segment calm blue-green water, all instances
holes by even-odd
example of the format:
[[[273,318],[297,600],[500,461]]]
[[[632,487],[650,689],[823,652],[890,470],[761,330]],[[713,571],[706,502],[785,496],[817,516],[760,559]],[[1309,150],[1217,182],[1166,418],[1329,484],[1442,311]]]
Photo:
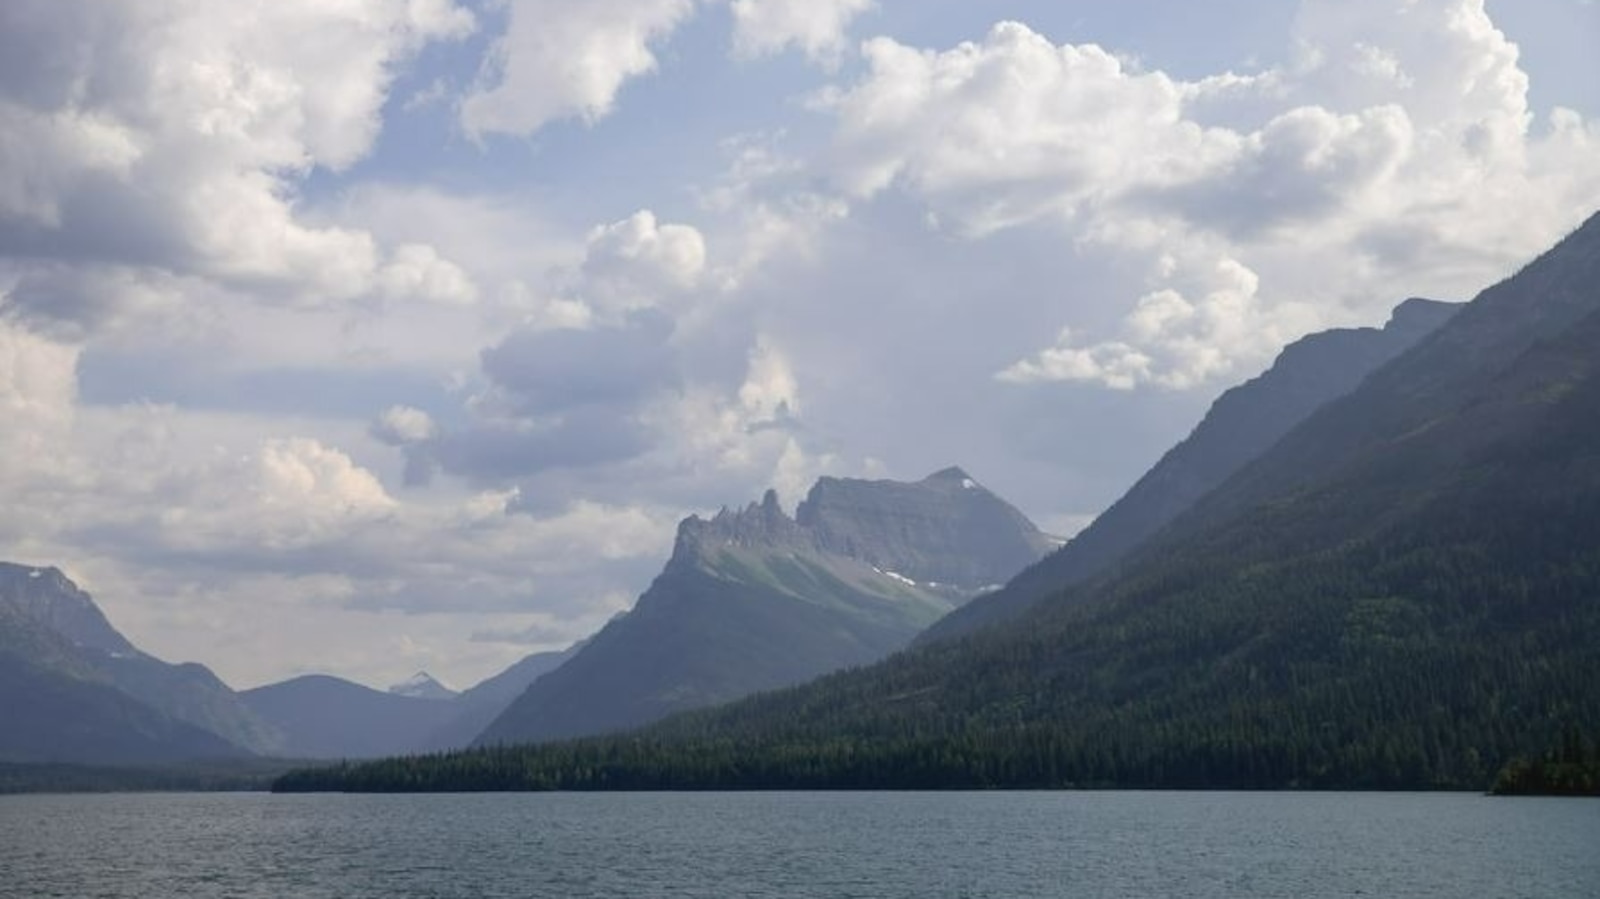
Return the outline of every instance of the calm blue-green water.
[[[837,794],[682,794],[399,796],[142,795],[0,797],[0,896],[153,899],[184,897],[374,899],[396,897],[717,897],[1035,897],[1237,899],[1256,897],[1403,897],[1589,899],[1600,896],[1600,801],[1487,798],[1463,795],[1124,793]]]

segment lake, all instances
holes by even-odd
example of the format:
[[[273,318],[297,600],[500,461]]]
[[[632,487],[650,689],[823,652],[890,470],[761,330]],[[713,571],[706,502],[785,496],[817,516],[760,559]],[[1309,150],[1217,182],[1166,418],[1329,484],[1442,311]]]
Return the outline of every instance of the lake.
[[[1600,800],[1494,799],[1462,794],[1380,794],[1043,792],[973,793],[511,794],[428,796],[117,795],[0,797],[0,896],[33,899],[153,899],[207,897],[294,899],[674,897],[1035,897],[1237,899],[1256,897],[1403,897],[1589,899],[1600,895]]]

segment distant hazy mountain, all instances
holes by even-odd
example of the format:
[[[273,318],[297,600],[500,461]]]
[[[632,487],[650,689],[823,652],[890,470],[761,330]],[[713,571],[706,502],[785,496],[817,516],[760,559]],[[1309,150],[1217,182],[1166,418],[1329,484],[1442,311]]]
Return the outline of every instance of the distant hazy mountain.
[[[437,700],[451,699],[457,696],[457,692],[446,687],[426,672],[419,672],[403,682],[390,686],[387,692],[394,695],[411,698]]]
[[[169,665],[138,650],[111,626],[92,599],[56,569],[0,563],[0,693],[9,721],[0,751],[18,759],[129,762],[269,753],[281,749],[281,735],[245,707],[231,690],[202,665]]]
[[[469,746],[498,717],[538,678],[554,670],[573,657],[584,644],[580,643],[566,650],[531,654],[500,673],[481,682],[458,695],[452,703],[452,716],[448,722],[434,731],[416,748],[422,751],[439,751]]]
[[[1285,347],[1269,371],[1222,394],[1190,436],[1167,452],[1124,496],[1063,547],[1022,572],[1002,590],[977,599],[933,625],[918,642],[950,638],[1015,616],[1049,594],[1103,572],[1267,449],[1323,405],[1352,391],[1363,379],[1447,322],[1462,306],[1414,298],[1399,304],[1385,328],[1336,329],[1311,335]]]
[[[1019,512],[954,467],[913,484],[827,478],[818,481],[791,520],[770,490],[762,501],[735,513],[725,510],[709,521],[694,516],[681,523],[673,556],[632,612],[613,621],[566,663],[535,681],[481,736],[482,744],[542,740],[610,731],[652,721],[664,715],[798,682],[825,672],[873,661],[905,645],[912,636],[986,586],[1000,583],[1055,545]]]
[[[382,692],[334,676],[310,675],[245,691],[241,695],[250,709],[284,733],[286,756],[308,758],[368,758],[466,747],[538,677],[560,665],[573,651],[532,654],[504,671],[457,695],[423,672]]]
[[[317,758],[366,758],[416,751],[430,735],[450,721],[457,712],[451,700],[422,698],[379,691],[332,676],[310,675],[246,691],[240,694],[251,709],[286,734],[285,753],[292,757]]]

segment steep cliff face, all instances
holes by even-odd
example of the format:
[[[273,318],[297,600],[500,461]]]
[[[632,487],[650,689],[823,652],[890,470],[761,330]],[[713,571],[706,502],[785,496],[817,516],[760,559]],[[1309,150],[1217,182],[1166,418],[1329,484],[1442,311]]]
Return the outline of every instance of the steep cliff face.
[[[919,583],[945,584],[969,592],[1000,584],[1058,544],[1040,531],[1018,510],[983,487],[960,468],[950,467],[913,484],[890,481],[867,481],[824,478],[817,483],[797,510],[796,527],[809,534],[821,550],[859,560],[887,571],[895,571]]]
[[[758,504],[682,522],[672,557],[632,612],[612,622],[565,664],[537,680],[480,738],[481,743],[527,742],[607,732],[643,724],[669,714],[799,682],[833,670],[874,661],[904,646],[917,633],[988,585],[1000,583],[1054,544],[1015,509],[954,467],[914,483],[833,479],[819,481],[791,519],[770,490]]]

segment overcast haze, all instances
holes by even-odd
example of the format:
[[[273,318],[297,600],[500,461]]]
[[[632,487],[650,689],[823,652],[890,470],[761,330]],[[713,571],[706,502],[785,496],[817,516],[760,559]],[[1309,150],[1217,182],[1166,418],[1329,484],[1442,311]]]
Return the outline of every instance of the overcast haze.
[[[1330,325],[1377,324],[1407,295],[1463,300],[1547,247],[1600,205],[1600,7],[1583,0],[1353,0],[1093,3],[1056,0],[340,0],[6,0],[0,22],[0,559],[61,566],[91,591],[134,642],[166,659],[204,661],[237,688],[320,670],[383,686],[424,668],[459,689],[535,650],[566,646],[630,605],[668,554],[677,519],[778,489],[789,508],[818,474],[914,479],[957,463],[1052,531],[1069,534],[1105,506],[1189,429],[1220,390],[1259,371],[1285,341]]]

